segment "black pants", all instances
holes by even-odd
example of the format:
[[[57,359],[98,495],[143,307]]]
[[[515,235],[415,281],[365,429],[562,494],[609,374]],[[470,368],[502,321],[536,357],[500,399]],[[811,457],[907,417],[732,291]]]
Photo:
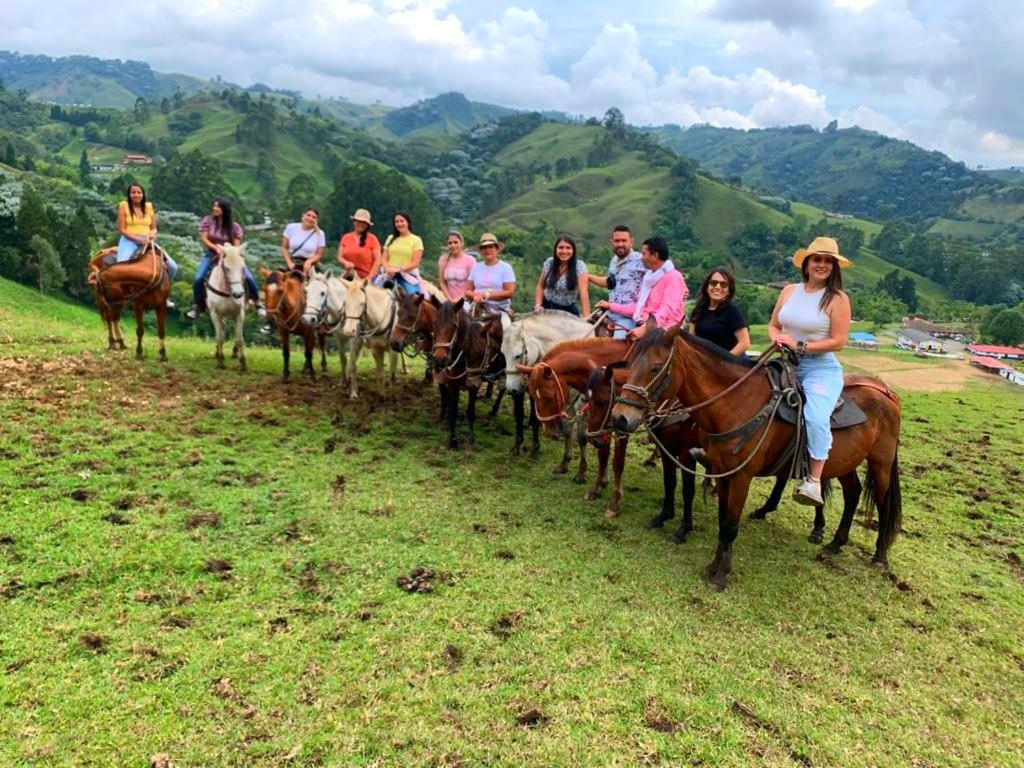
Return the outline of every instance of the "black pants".
[[[545,309],[549,309],[565,311],[578,317],[580,316],[580,311],[575,303],[567,305],[558,304],[550,301],[545,297],[542,301],[542,307]]]

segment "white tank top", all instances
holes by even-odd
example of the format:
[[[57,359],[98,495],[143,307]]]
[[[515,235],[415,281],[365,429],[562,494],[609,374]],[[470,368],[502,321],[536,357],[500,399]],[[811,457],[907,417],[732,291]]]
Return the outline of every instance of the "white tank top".
[[[806,291],[804,283],[799,283],[779,312],[779,319],[783,332],[797,341],[816,341],[830,337],[831,318],[819,307],[824,289],[811,293]]]

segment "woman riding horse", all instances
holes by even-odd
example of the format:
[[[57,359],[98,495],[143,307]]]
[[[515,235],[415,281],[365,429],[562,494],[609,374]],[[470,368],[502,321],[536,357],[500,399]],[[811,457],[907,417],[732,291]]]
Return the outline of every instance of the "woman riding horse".
[[[801,270],[802,282],[789,285],[781,292],[768,327],[769,335],[773,342],[793,350],[800,360],[795,372],[803,388],[806,401],[804,412],[810,465],[809,474],[794,491],[793,498],[803,504],[822,505],[820,478],[833,441],[829,419],[843,389],[843,370],[834,353],[845,346],[851,322],[851,307],[849,299],[842,289],[841,269],[850,267],[853,263],[840,254],[836,239],[818,236],[806,249],[798,249],[793,256],[793,264]]]

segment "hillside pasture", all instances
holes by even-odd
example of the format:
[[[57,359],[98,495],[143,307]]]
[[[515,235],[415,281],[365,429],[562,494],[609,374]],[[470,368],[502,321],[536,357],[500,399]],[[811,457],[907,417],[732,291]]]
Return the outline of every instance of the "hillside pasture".
[[[639,466],[648,448],[631,448],[623,515],[610,521],[566,479],[552,476],[556,445],[546,442],[539,462],[509,457],[509,417],[482,423],[476,452],[441,453],[434,392],[420,393],[415,366],[396,398],[347,401],[337,386],[337,362],[328,379],[279,383],[280,353],[267,347],[250,348],[251,374],[215,370],[211,342],[171,338],[168,365],[107,353],[99,320],[88,312],[0,280],[0,602],[4,631],[0,646],[0,765],[144,765],[164,754],[177,766],[622,765],[1015,766],[1024,747],[1018,701],[1024,678],[1024,607],[1019,488],[1024,400],[1002,382],[973,382],[954,392],[903,391],[904,523],[889,575],[868,566],[875,533],[859,524],[842,556],[823,563],[806,539],[811,517],[788,500],[768,522],[743,521],[730,590],[714,594],[698,577],[715,544],[713,499],[697,500],[696,530],[684,546],[644,527],[660,501],[660,472]]]

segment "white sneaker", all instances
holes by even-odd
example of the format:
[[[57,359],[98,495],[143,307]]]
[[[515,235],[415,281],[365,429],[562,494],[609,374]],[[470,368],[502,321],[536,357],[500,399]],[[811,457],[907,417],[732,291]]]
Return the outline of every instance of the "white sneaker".
[[[267,316],[267,312],[265,308],[262,304],[258,304],[256,308],[256,313],[258,317],[264,318]]]
[[[799,503],[811,506],[819,506],[823,505],[820,481],[814,480],[806,477],[794,491],[792,498]]]
[[[176,303],[172,300],[169,297],[166,301],[166,307],[170,309],[176,308]]]
[[[197,307],[193,306],[188,312],[184,316],[190,320],[196,320],[199,312]]]

